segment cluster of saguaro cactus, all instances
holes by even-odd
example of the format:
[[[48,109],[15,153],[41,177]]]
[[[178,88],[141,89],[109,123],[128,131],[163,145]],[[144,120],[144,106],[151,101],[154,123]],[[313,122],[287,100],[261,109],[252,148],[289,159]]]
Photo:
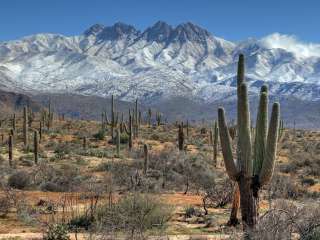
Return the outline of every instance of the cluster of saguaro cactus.
[[[260,100],[257,116],[255,136],[255,140],[252,144],[250,130],[250,117],[247,86],[244,80],[245,76],[244,61],[244,55],[239,55],[237,82],[237,94],[238,98],[237,109],[237,126],[238,130],[237,153],[236,162],[233,155],[231,140],[225,117],[224,108],[218,108],[218,114],[220,139],[226,170],[230,178],[238,183],[240,194],[240,203],[242,219],[244,223],[245,229],[254,227],[257,221],[258,211],[258,197],[260,188],[269,182],[273,173],[277,144],[279,124],[280,107],[279,103],[273,103],[271,119],[268,127],[268,90],[266,86],[261,87]]]

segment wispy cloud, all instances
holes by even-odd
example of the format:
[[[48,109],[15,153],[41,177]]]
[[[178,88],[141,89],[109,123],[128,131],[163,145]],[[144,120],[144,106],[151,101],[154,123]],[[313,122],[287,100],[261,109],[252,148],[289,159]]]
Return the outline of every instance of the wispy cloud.
[[[295,54],[299,57],[301,57],[305,58],[314,56],[316,57],[320,57],[320,44],[311,43],[307,43],[299,40],[296,36],[291,35],[287,35],[278,33],[274,33],[265,37],[260,40],[261,44],[268,48],[279,48],[284,49]]]

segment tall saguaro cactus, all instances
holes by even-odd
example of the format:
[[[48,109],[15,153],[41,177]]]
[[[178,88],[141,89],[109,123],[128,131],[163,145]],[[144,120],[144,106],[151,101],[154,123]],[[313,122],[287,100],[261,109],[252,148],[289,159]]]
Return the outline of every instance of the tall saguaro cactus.
[[[26,105],[23,110],[23,136],[24,146],[27,147],[28,145],[28,111]]]
[[[38,164],[38,155],[39,157],[38,152],[39,147],[38,132],[36,131],[34,131],[34,158],[35,164]]]
[[[183,127],[183,123],[181,123],[180,125],[179,123],[178,134],[178,146],[180,151],[182,151],[184,147],[184,134]]]
[[[9,166],[12,167],[13,167],[13,137],[11,134],[9,137],[8,146],[9,152],[8,150],[9,160]]]
[[[218,114],[220,138],[223,156],[227,173],[231,179],[238,183],[240,192],[240,201],[241,213],[245,228],[250,228],[254,227],[257,221],[258,211],[258,197],[260,188],[269,182],[273,173],[277,145],[280,111],[280,107],[279,103],[273,103],[271,119],[268,127],[268,91],[266,86],[261,87],[260,100],[257,116],[255,139],[254,143],[251,142],[250,126],[250,117],[247,86],[244,80],[244,57],[241,53],[239,57],[238,68],[237,88],[238,102],[238,112],[237,127],[239,132],[237,146],[237,160],[234,159],[233,154],[231,140],[223,107],[218,109]]]
[[[146,144],[144,144],[144,161],[143,172],[145,176],[147,174],[148,166],[148,161],[149,157],[148,150],[148,145]]]
[[[218,148],[218,133],[219,135],[218,124],[216,120],[214,123],[214,128],[213,145],[213,163],[215,167],[217,166],[217,162]]]

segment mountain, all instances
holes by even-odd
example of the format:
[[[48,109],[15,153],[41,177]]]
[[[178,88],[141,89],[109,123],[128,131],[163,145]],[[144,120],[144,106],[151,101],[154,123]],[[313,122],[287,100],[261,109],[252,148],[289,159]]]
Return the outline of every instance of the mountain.
[[[65,36],[57,34],[37,34],[12,41],[0,42],[0,89],[29,95],[62,94],[70,94],[103,97],[109,97],[113,94],[118,100],[131,102],[137,98],[145,104],[154,106],[160,103],[165,103],[173,99],[187,99],[199,105],[203,105],[224,101],[234,101],[236,92],[236,66],[239,53],[243,53],[246,57],[246,75],[251,97],[256,96],[261,85],[268,84],[272,97],[300,100],[304,102],[320,102],[320,45],[311,45],[305,46],[292,39],[287,39],[285,35],[273,34],[262,39],[250,39],[240,42],[231,42],[215,36],[203,28],[189,22],[173,26],[160,21],[142,31],[137,30],[134,26],[119,22],[111,26],[105,26],[101,24],[95,24],[77,36]]]

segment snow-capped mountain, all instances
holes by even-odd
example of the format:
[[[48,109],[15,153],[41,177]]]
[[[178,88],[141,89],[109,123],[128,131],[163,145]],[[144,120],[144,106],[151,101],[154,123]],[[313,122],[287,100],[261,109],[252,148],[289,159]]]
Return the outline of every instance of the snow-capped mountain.
[[[311,101],[320,100],[320,54],[312,53],[312,45],[307,48],[309,52],[302,51],[301,45],[288,47],[281,45],[274,47],[272,38],[283,40],[281,35],[276,34],[259,40],[251,39],[238,43],[231,42],[214,36],[206,30],[191,23],[184,23],[175,27],[160,21],[141,32],[134,27],[123,23],[117,23],[112,26],[95,25],[86,30],[82,35],[69,37],[55,34],[39,34],[26,37],[19,40],[4,42],[0,42],[0,89],[28,93],[74,93],[87,95],[106,96],[116,95],[118,99],[130,101],[139,98],[146,102],[153,102],[159,99],[166,99],[179,96],[201,101],[212,102],[216,100],[233,98],[235,94],[235,78],[238,53],[244,53],[246,57],[246,76],[253,94],[258,92],[261,85],[266,82],[269,86],[272,94],[276,96],[289,96]]]

